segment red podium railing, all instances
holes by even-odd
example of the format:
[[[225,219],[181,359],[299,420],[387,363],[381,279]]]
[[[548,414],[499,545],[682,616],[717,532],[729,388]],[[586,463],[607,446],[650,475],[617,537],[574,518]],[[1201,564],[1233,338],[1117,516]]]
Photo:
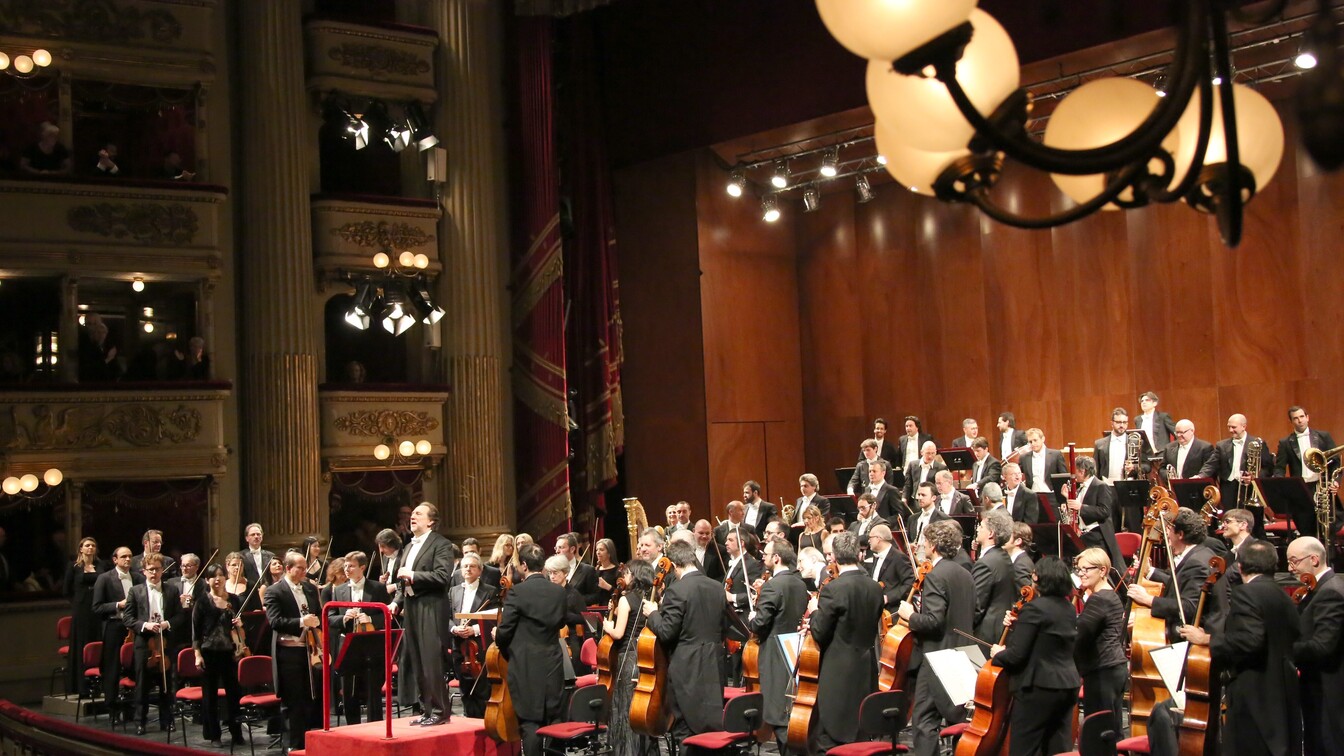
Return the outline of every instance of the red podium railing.
[[[330,731],[331,701],[331,654],[327,651],[330,647],[329,609],[357,608],[362,611],[376,609],[381,611],[385,619],[383,632],[385,649],[385,675],[384,679],[385,701],[384,720],[386,728],[385,739],[393,739],[392,730],[393,707],[392,682],[393,648],[391,626],[391,611],[387,605],[374,602],[329,602],[322,606],[322,633],[324,654],[329,658],[323,659],[323,731]]]

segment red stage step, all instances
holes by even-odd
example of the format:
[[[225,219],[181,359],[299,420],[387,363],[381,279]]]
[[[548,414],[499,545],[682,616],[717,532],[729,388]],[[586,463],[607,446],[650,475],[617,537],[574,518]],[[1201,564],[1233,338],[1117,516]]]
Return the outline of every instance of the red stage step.
[[[483,720],[454,715],[450,723],[431,727],[410,726],[415,716],[393,720],[393,739],[385,740],[386,726],[382,721],[336,727],[329,731],[313,730],[306,734],[306,750],[291,752],[297,756],[417,756],[426,753],[475,754],[518,756],[521,752],[521,743],[499,744],[485,734]]]

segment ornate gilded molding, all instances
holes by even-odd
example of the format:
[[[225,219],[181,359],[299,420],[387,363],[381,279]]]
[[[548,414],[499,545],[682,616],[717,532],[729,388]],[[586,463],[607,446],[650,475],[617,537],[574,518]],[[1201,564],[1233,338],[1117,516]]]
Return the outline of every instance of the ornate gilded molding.
[[[145,10],[133,5],[117,3],[112,0],[0,0],[0,27],[16,33],[32,34],[45,37],[113,44],[127,44],[147,39],[165,45],[174,43],[182,37],[183,29],[181,22],[172,13],[161,9]]]
[[[374,74],[392,74],[406,76],[422,75],[432,69],[429,62],[413,54],[378,45],[351,43],[343,43],[328,49],[328,56],[333,60],[339,62],[342,66],[367,70]]]
[[[0,446],[14,450],[37,449],[73,449],[106,446],[118,441],[140,447],[185,443],[198,437],[202,424],[201,412],[183,405],[170,409],[149,404],[125,404],[108,409],[98,406],[57,406],[43,404],[32,406],[30,422],[19,420],[16,407],[11,407],[7,423],[0,422]]]
[[[344,241],[362,247],[382,249],[389,248],[400,250],[423,246],[434,240],[434,235],[426,232],[419,227],[406,223],[396,223],[390,224],[384,221],[363,221],[346,223],[339,227],[331,229],[332,234],[340,236]]]
[[[335,425],[337,429],[350,435],[380,438],[423,434],[438,428],[440,423],[438,419],[428,413],[405,410],[362,410],[347,413],[336,418]]]
[[[118,239],[128,239],[145,246],[184,246],[192,243],[199,228],[199,218],[193,209],[182,203],[164,204],[146,202],[126,203],[106,202],[72,207],[67,214],[67,223],[72,230]]]

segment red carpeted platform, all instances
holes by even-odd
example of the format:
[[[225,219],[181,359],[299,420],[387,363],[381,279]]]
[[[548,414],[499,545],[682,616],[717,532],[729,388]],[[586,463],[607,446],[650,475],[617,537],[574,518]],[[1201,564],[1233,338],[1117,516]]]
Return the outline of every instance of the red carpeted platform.
[[[393,721],[393,739],[385,740],[386,728],[384,722],[373,722],[334,728],[329,731],[315,730],[307,732],[304,756],[406,756],[430,753],[459,754],[496,754],[514,756],[521,753],[521,744],[500,744],[485,735],[483,720],[454,716],[450,723],[427,728],[411,726],[412,716]]]

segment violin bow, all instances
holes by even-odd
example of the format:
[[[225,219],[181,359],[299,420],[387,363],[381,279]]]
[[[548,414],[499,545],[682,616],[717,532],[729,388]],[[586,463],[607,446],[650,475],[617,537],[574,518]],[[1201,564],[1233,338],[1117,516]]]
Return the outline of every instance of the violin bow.
[[[1162,531],[1164,544],[1167,550],[1170,572],[1181,625],[1186,625],[1187,623],[1180,594],[1180,589],[1177,579],[1175,563],[1175,556],[1172,552],[1167,528],[1165,527],[1166,523],[1166,514],[1164,510],[1159,516],[1163,526]]]

